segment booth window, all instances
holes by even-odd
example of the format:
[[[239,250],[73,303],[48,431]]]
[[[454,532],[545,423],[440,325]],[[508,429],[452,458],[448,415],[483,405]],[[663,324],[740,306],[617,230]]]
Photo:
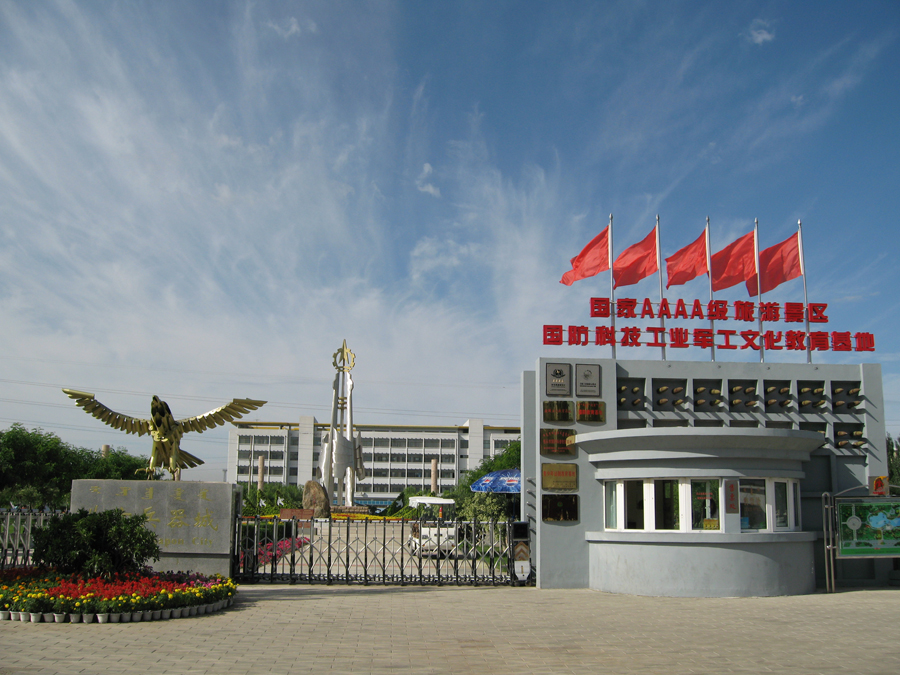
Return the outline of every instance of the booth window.
[[[614,529],[618,528],[616,503],[617,495],[617,483],[614,481],[605,481],[605,529]]]
[[[679,480],[654,480],[655,530],[676,530],[680,528],[679,515]]]
[[[774,481],[774,487],[775,509],[774,507],[775,525],[776,528],[786,528],[790,527],[790,522],[788,502],[788,484],[785,482]]]
[[[740,479],[739,487],[741,530],[767,530],[766,505],[766,481],[762,479]]]
[[[692,530],[720,530],[719,509],[719,479],[707,479],[705,480],[691,480],[691,496]]]
[[[624,485],[625,509],[625,528],[644,530],[644,482],[641,480],[625,480]]]

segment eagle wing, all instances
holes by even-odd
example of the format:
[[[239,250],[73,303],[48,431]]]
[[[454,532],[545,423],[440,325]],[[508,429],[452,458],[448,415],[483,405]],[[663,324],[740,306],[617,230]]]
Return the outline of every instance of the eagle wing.
[[[204,414],[179,420],[178,424],[186,431],[195,431],[201,433],[208,429],[212,429],[218,426],[226,424],[240,418],[251,411],[260,408],[266,401],[247,399],[234,399],[232,402],[210,411]]]
[[[91,415],[116,429],[122,430],[130,434],[136,434],[141,436],[150,432],[150,420],[128,416],[114,411],[98,401],[93,393],[84,392],[68,389],[61,390],[75,401],[76,405],[82,408]]]

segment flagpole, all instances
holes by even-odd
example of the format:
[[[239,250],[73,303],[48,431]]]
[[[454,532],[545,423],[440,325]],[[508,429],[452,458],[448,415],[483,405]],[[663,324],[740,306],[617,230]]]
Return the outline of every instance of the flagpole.
[[[659,280],[660,313],[659,317],[662,330],[662,344],[661,348],[663,361],[667,361],[667,356],[665,342],[665,325],[664,318],[661,313],[663,297],[662,267],[661,262],[660,235],[659,231],[660,221],[658,213],[656,219],[656,256]]]
[[[710,307],[714,301],[711,261],[711,256],[709,230],[709,218],[707,215],[705,233],[706,253],[708,273],[709,287]],[[711,346],[711,361],[715,362],[715,321],[710,317],[711,330],[713,335],[713,338]]]
[[[808,365],[812,363],[811,354],[811,347],[809,339],[810,326],[808,305],[807,284],[805,268],[805,262],[803,250],[802,227],[801,222],[798,218],[799,263],[800,261],[801,274],[803,278],[804,302],[806,326],[807,361]]]
[[[758,239],[758,218],[755,219],[754,232],[754,250],[755,256],[756,278],[758,304],[761,303],[762,298],[761,291],[761,278]],[[765,351],[761,342],[760,344],[760,362],[765,363]],[[760,333],[760,340],[762,337],[762,319],[760,314],[758,314]]]
[[[613,337],[612,348],[612,358],[616,360],[616,334],[615,323],[616,311],[613,262],[613,214],[610,214],[608,244],[608,261],[610,277],[610,309],[612,333]]]

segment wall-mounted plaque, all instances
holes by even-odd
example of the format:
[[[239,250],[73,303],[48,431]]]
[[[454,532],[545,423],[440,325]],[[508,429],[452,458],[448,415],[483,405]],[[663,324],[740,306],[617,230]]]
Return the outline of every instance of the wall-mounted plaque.
[[[552,494],[544,494],[542,497],[542,521],[578,521],[578,495]]]
[[[540,449],[541,454],[551,456],[576,456],[576,450],[574,443],[575,433],[568,429],[540,429],[541,434]]]
[[[739,493],[738,484],[738,480],[724,480],[726,508],[726,514],[736,514],[740,513]]]
[[[574,463],[542,463],[542,489],[551,492],[576,492],[578,489],[578,466]]]
[[[601,401],[577,401],[577,421],[582,422],[591,422],[604,423],[606,420],[606,415],[605,402]]]
[[[601,371],[600,366],[592,364],[576,364],[575,369],[576,375],[575,379],[576,385],[576,395],[580,397],[601,397],[600,379]]]
[[[568,363],[546,363],[546,396],[572,396],[572,365]]]
[[[543,401],[543,422],[569,422],[574,421],[574,406],[572,401],[554,401]]]

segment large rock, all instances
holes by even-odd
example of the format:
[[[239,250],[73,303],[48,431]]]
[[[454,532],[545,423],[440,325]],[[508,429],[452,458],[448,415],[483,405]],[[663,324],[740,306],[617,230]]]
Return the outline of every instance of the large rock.
[[[331,509],[330,502],[323,486],[316,481],[310,480],[304,485],[303,492],[303,505],[304,509],[310,509],[314,510],[314,518],[326,518],[330,517]]]

